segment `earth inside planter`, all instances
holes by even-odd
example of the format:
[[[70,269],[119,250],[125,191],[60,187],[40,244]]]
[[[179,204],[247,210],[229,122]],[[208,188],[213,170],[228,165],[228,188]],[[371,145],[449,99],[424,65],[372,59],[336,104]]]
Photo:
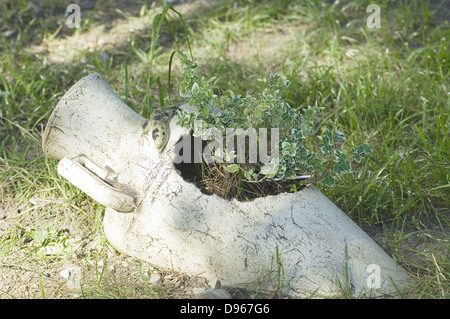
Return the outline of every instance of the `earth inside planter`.
[[[169,140],[163,150],[157,148],[152,138],[141,138],[145,129],[150,123],[132,110],[117,97],[101,75],[92,74],[77,82],[64,96],[53,111],[43,137],[43,148],[46,155],[59,160],[58,172],[96,200],[105,205],[104,230],[109,241],[119,251],[146,261],[158,267],[178,271],[188,275],[205,277],[212,286],[219,279],[223,286],[244,287],[252,289],[275,290],[289,296],[308,296],[312,294],[323,296],[339,295],[344,289],[356,296],[369,295],[399,294],[406,290],[410,281],[410,276],[362,230],[314,186],[295,193],[284,193],[244,202],[205,194],[195,185],[184,180],[174,166],[176,143],[191,132],[176,125],[177,115],[172,118],[168,127]]]

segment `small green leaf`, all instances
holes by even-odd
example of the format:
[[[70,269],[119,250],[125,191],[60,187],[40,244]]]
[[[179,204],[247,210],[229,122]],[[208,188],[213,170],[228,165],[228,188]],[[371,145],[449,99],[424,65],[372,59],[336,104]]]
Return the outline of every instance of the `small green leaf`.
[[[285,122],[289,120],[290,116],[288,112],[286,112],[282,114],[281,119]]]
[[[279,159],[277,159],[273,158],[269,163],[263,164],[265,165],[261,168],[260,173],[268,178],[273,178],[278,171],[279,165]]]
[[[325,153],[330,153],[332,152],[334,148],[333,141],[333,137],[331,133],[328,129],[325,129],[325,133],[322,138],[322,143],[319,144],[319,148],[320,146],[321,148],[322,153],[327,154]]]
[[[233,162],[234,160],[237,156],[235,151],[233,149],[231,152],[227,152],[227,150],[224,150],[224,160],[229,163],[229,162]]]
[[[238,126],[242,125],[247,122],[246,121],[246,120],[241,118],[235,118],[234,121],[235,125]]]
[[[294,157],[296,153],[296,143],[282,142],[282,154],[285,155]]]
[[[327,175],[324,179],[324,183],[329,187],[333,187],[335,183],[335,179],[330,175]]]
[[[209,116],[209,108],[206,106],[205,106],[201,109],[200,113],[199,113],[197,118],[200,119],[207,119]]]
[[[335,150],[334,153],[337,159],[340,160],[346,160],[346,155],[340,151],[339,150]]]
[[[285,174],[286,179],[296,179],[297,175],[293,170],[287,170]]]
[[[247,180],[252,180],[253,170],[251,169],[247,170],[243,170],[244,176]]]
[[[239,165],[237,164],[232,164],[227,166],[226,165],[225,170],[231,173],[234,173],[239,170]]]
[[[343,173],[350,173],[351,171],[351,167],[349,162],[345,160],[339,160],[337,164],[334,165],[333,170],[336,174],[336,175],[340,175]]]
[[[41,230],[39,231],[34,231],[31,233],[31,237],[37,242],[42,245],[49,236],[49,234],[47,230]]]
[[[337,129],[335,127],[334,132],[335,130],[335,135],[333,137],[334,141],[344,141],[345,139],[344,133],[343,133]]]
[[[195,82],[192,87],[192,94],[195,95],[199,92],[199,87],[197,82]]]
[[[352,156],[353,160],[359,163],[365,155],[366,155],[372,152],[373,150],[369,147],[367,143],[365,143],[356,147],[352,147]]]

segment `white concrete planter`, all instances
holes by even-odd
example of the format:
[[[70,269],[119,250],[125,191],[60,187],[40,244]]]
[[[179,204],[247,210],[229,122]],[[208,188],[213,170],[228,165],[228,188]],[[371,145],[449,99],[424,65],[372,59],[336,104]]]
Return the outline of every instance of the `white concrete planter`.
[[[411,278],[375,242],[314,186],[295,193],[288,193],[242,202],[204,194],[193,184],[186,182],[174,167],[174,146],[182,136],[189,134],[187,130],[176,125],[176,115],[170,123],[170,138],[164,150],[160,153],[151,139],[144,139],[143,144],[139,144],[146,120],[132,110],[115,95],[102,76],[95,74],[86,77],[75,84],[60,101],[49,120],[43,139],[43,149],[48,156],[61,160],[58,167],[59,173],[106,207],[104,227],[107,238],[116,249],[124,253],[147,261],[161,268],[171,269],[193,276],[204,276],[213,286],[217,279],[225,286],[235,286],[271,290],[277,289],[290,296],[307,296],[314,292],[318,295],[339,295],[342,287],[347,287],[355,296],[362,295],[396,294],[405,290]]]

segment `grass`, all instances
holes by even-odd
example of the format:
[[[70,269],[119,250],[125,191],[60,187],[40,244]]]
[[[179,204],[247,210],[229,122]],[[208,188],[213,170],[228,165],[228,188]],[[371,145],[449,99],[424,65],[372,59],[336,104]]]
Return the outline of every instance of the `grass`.
[[[345,175],[335,187],[320,189],[364,229],[380,229],[385,247],[415,278],[414,295],[421,298],[448,298],[450,274],[448,236],[450,156],[448,126],[450,122],[450,28],[445,1],[379,1],[381,12],[381,28],[370,30],[365,25],[367,1],[326,2],[313,0],[295,1],[258,1],[242,0],[219,2],[189,11],[189,6],[174,7],[182,14],[189,36],[194,58],[200,64],[201,72],[219,77],[219,86],[244,94],[256,91],[269,74],[280,73],[291,82],[288,98],[292,106],[318,105],[322,107],[324,121],[341,129],[353,145],[368,141],[374,150],[371,160],[355,176]],[[27,1],[7,1],[0,13],[0,207],[14,215],[14,223],[0,229],[0,275],[8,264],[19,264],[34,268],[37,297],[65,296],[62,289],[46,289],[47,278],[43,275],[50,264],[67,262],[73,258],[69,248],[56,255],[38,255],[40,243],[29,235],[49,219],[59,229],[69,229],[65,236],[55,235],[53,240],[77,248],[74,244],[104,237],[101,224],[103,208],[57,174],[55,161],[45,157],[40,149],[41,134],[54,106],[72,84],[89,73],[102,73],[119,96],[140,113],[160,105],[162,95],[165,105],[180,102],[173,85],[168,87],[168,62],[175,45],[171,31],[162,23],[156,47],[151,46],[153,18],[163,10],[161,5],[148,9],[135,4],[116,8],[111,3],[97,4],[94,10],[83,10],[82,29],[74,30],[64,27],[55,35],[59,23],[64,22],[65,7],[56,1],[47,0],[34,7]],[[84,287],[82,297],[125,297],[137,295],[111,281],[102,286],[93,276],[89,287]],[[190,50],[184,38],[184,25],[174,12],[168,11],[168,20],[182,50]],[[107,240],[98,240],[99,244],[81,259],[100,261],[108,254]],[[89,40],[88,34],[99,31],[105,44]],[[180,70],[174,60],[171,82],[175,83]],[[149,76],[159,76],[160,85],[149,86]],[[128,36],[121,38],[118,30],[126,30]]]

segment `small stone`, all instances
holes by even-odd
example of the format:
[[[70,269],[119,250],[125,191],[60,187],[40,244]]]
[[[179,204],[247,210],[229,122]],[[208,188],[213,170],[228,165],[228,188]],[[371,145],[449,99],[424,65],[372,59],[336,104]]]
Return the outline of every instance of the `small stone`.
[[[98,60],[102,62],[108,62],[110,60],[110,56],[106,53],[100,52],[101,53],[97,53]]]
[[[46,255],[56,255],[61,253],[61,248],[58,246],[45,246],[45,251]]]
[[[59,273],[63,278],[68,279],[69,279],[70,275],[70,271],[69,269],[65,269],[63,270]]]
[[[186,292],[187,295],[189,295],[193,294],[193,289],[195,288],[190,287],[188,288],[187,288],[185,292]]]
[[[3,32],[3,36],[6,38],[10,38],[17,34],[17,31],[15,30],[8,30]]]
[[[156,274],[152,273],[149,281],[150,285],[157,285],[161,283],[162,279],[161,275],[160,274]]]

